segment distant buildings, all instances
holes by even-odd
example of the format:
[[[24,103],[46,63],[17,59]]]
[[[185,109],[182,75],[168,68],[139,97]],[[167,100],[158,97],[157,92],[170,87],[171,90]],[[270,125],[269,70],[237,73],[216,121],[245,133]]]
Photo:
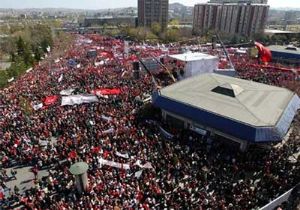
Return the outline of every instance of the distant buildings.
[[[169,0],[138,0],[138,24],[139,26],[150,27],[154,23],[159,23],[163,29],[167,28],[168,20],[168,16]]]
[[[209,3],[199,4],[195,5],[194,9],[193,30],[195,34],[203,34],[209,30],[213,30],[229,34],[235,34],[247,36],[251,36],[254,34],[263,32],[266,22],[268,14],[269,9],[269,5],[265,4],[252,4],[252,2],[268,2],[264,0],[243,1],[240,3],[226,3],[229,2],[241,2],[241,1],[237,0],[212,0],[209,2],[219,2],[217,3]]]

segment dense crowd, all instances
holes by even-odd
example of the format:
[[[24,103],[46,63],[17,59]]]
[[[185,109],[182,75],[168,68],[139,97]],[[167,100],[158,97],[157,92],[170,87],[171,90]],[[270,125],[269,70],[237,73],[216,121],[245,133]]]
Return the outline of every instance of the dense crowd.
[[[35,176],[32,188],[22,193],[16,185],[14,189],[7,189],[5,178],[0,180],[0,209],[10,209],[16,205],[29,209],[183,209],[250,209],[260,207],[295,186],[300,179],[300,171],[299,160],[290,162],[289,157],[298,152],[300,147],[300,118],[296,117],[293,123],[293,129],[288,140],[282,146],[267,148],[256,147],[243,153],[217,139],[212,139],[184,130],[174,129],[160,121],[159,113],[142,118],[143,100],[156,89],[150,74],[141,74],[139,79],[132,78],[131,62],[137,59],[134,55],[122,56],[125,44],[121,41],[101,36],[77,36],[77,40],[68,50],[65,56],[51,63],[45,62],[26,74],[8,87],[0,91],[0,160],[3,177],[15,176],[15,170],[9,172],[6,168],[30,166]],[[92,89],[99,88],[117,88],[121,90],[120,94],[105,96],[99,94],[97,103],[87,103],[69,106],[61,106],[60,91],[73,88],[73,94],[90,94]],[[88,177],[89,183],[88,190],[81,195],[77,192],[73,175],[69,171],[70,166],[77,161],[84,161],[89,164]],[[283,80],[293,80],[292,75],[279,73],[262,73],[249,67],[245,72],[240,71],[240,77],[277,85]],[[145,57],[149,52],[160,53],[162,52],[153,48],[140,47],[136,44],[129,47],[140,52],[140,57]],[[48,96],[60,96],[53,103],[33,111],[31,107],[42,102]],[[160,86],[165,86],[172,82],[167,75],[157,75],[156,79]],[[160,129],[159,124],[175,135],[172,139],[165,138]],[[103,159],[129,166],[118,168],[103,164]],[[98,52],[97,58],[87,58],[87,51],[94,47]],[[49,175],[38,179],[39,170],[47,170]],[[4,192],[11,190],[9,196],[4,196]],[[71,58],[76,64],[70,63]],[[98,61],[102,64],[95,65]]]

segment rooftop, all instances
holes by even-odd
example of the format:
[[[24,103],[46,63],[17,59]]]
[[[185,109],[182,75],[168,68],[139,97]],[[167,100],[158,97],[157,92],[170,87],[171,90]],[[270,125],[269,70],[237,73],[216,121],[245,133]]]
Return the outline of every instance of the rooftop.
[[[180,54],[172,55],[168,56],[174,59],[178,59],[177,60],[189,62],[190,61],[194,61],[206,59],[215,59],[218,57],[207,54],[201,53],[193,53],[189,52],[189,53]]]
[[[280,52],[287,53],[300,55],[300,49],[295,47],[288,46],[278,45],[272,45],[267,47],[272,51],[275,51]]]
[[[295,94],[286,89],[267,85],[255,82],[235,78],[211,73],[213,74],[204,74],[181,81],[165,88],[161,90],[161,96],[175,101],[180,102],[198,109],[204,110],[226,118],[256,127],[274,126],[278,121]]]

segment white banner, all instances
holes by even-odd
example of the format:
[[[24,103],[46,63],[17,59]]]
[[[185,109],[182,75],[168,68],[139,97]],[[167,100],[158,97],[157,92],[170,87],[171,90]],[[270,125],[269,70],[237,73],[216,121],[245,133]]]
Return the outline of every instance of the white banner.
[[[61,82],[63,79],[63,75],[62,73],[58,80],[58,82]]]
[[[96,67],[102,65],[106,64],[105,63],[103,60],[99,62],[95,62],[94,64]]]
[[[115,129],[114,131],[114,128],[109,128],[111,129],[108,129],[102,132],[104,134],[114,133]]]
[[[117,168],[122,169],[129,170],[130,168],[129,164],[125,164],[112,161],[107,160],[100,158],[99,157],[100,167],[103,165],[106,165]]]
[[[67,96],[71,95],[74,91],[76,89],[68,89],[60,91],[60,95],[64,95]]]
[[[149,162],[148,162],[143,165],[141,165],[141,161],[139,160],[138,159],[134,165],[136,165],[140,167],[140,168],[147,169],[153,169],[152,164]]]
[[[104,115],[101,115],[101,118],[104,120],[109,122],[112,121],[112,117],[108,117]]]
[[[14,81],[14,77],[11,78],[7,80],[9,83],[13,81]]]
[[[43,107],[43,103],[39,103],[41,104],[33,105],[33,109],[36,111],[42,108]]]
[[[139,179],[141,177],[143,170],[142,170],[135,172],[135,175],[134,176]]]
[[[32,67],[28,69],[27,68],[26,73],[28,73],[34,69]]]
[[[98,102],[98,98],[96,96],[92,95],[73,95],[69,96],[63,96],[62,99],[61,106],[70,105],[81,104],[85,103],[89,103]]]
[[[114,153],[119,157],[126,158],[124,159],[129,159],[129,155],[127,153],[123,154],[118,152]]]

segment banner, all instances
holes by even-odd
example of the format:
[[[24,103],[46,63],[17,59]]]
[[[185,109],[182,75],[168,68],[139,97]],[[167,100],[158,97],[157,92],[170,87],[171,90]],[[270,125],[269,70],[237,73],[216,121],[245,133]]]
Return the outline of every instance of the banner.
[[[9,83],[14,81],[14,77],[11,78],[7,80],[8,82]]]
[[[109,128],[111,129],[108,129],[102,132],[104,134],[114,133],[115,132],[114,128]]]
[[[28,73],[34,69],[32,67],[28,69],[27,68],[26,73]]]
[[[70,105],[81,104],[85,103],[89,103],[98,102],[98,98],[96,96],[92,95],[72,95],[70,96],[64,96],[62,97],[62,101],[61,106]]]
[[[110,89],[106,88],[101,88],[93,90],[90,92],[95,95],[117,95],[121,94],[121,90],[117,88]]]
[[[67,96],[71,95],[74,91],[76,89],[68,89],[60,91],[60,95],[64,95]]]
[[[112,117],[108,117],[104,115],[101,115],[101,118],[104,120],[109,122],[112,121]]]
[[[135,175],[134,176],[139,179],[141,177],[143,170],[142,170],[135,172]]]
[[[175,135],[171,134],[165,130],[160,126],[159,127],[159,128],[161,132],[161,133],[165,138],[169,139],[173,139],[175,137],[173,136]]]
[[[153,169],[153,167],[151,163],[149,162],[148,162],[143,165],[142,165],[140,160],[137,160],[135,164],[133,165],[136,165],[143,169]]]
[[[36,105],[33,105],[33,109],[36,111],[42,108],[43,107],[43,103],[40,103]]]
[[[129,159],[129,155],[127,153],[123,154],[118,152],[114,153],[119,157],[126,158],[124,159]]]
[[[129,170],[130,169],[130,165],[129,164],[125,164],[112,161],[107,160],[100,158],[99,157],[100,168],[103,165],[107,165],[113,167],[121,169]]]
[[[62,73],[58,80],[58,82],[61,82],[63,79],[63,75]]]
[[[58,100],[58,96],[57,95],[53,95],[51,96],[47,96],[44,100],[43,104],[46,106],[52,105]]]

